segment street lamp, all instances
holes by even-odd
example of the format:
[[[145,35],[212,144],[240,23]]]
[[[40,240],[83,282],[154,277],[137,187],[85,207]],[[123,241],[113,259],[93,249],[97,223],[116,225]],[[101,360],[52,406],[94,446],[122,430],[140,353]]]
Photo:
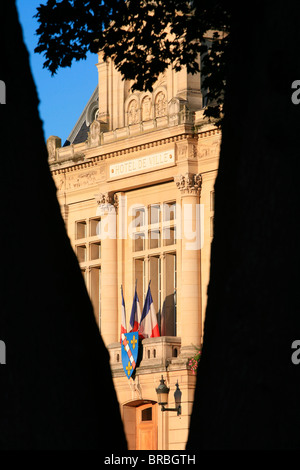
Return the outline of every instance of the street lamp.
[[[181,414],[181,400],[182,392],[180,391],[178,382],[177,380],[176,386],[176,390],[174,394],[175,403],[176,407],[174,408],[166,408],[165,405],[167,405],[168,401],[168,395],[170,390],[166,385],[162,375],[161,377],[160,384],[156,389],[157,397],[158,404],[161,406],[161,411],[177,411],[177,416]]]

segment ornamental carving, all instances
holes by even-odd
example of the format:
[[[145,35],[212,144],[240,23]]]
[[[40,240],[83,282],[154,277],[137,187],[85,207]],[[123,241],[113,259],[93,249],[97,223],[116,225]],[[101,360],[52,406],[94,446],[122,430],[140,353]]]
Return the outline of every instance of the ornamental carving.
[[[98,206],[100,206],[101,213],[108,212],[109,212],[113,210],[117,210],[119,206],[119,199],[117,193],[106,192],[104,193],[100,193],[97,195],[95,197]]]
[[[166,96],[164,92],[160,91],[156,96],[155,101],[155,113],[156,117],[161,117],[166,115],[167,113],[167,103]]]
[[[146,121],[151,119],[151,98],[150,96],[146,96],[142,101],[142,121]]]
[[[128,125],[130,125],[137,124],[139,121],[139,113],[138,104],[136,100],[131,100],[128,107]]]
[[[184,193],[189,194],[196,194],[200,193],[202,185],[202,176],[199,172],[198,174],[187,173],[184,175],[179,175],[175,180],[176,185],[179,190]]]
[[[90,126],[90,131],[88,135],[88,145],[92,147],[100,145],[101,136],[100,135],[101,130],[101,126],[100,122],[95,120],[92,123]]]
[[[56,184],[59,191],[66,190],[66,191],[70,190],[74,190],[89,186],[95,184],[99,179],[98,175],[100,170],[92,170],[87,172],[80,172],[68,173],[65,175],[61,175],[60,179],[58,179]]]

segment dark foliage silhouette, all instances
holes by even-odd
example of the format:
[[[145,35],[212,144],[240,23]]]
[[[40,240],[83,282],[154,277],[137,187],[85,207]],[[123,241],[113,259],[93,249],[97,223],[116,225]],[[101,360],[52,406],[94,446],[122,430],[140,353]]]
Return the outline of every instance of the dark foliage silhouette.
[[[0,449],[65,449],[126,450],[126,444],[117,401],[110,372],[108,354],[100,336],[78,264],[67,236],[56,197],[56,191],[47,162],[47,152],[38,111],[38,99],[29,66],[28,55],[24,45],[14,2],[10,0],[2,0],[1,5],[1,44],[0,77],[7,85],[7,104],[0,107],[2,221],[1,230],[2,261],[0,290],[1,294],[0,337],[6,344],[6,365],[0,365]]]

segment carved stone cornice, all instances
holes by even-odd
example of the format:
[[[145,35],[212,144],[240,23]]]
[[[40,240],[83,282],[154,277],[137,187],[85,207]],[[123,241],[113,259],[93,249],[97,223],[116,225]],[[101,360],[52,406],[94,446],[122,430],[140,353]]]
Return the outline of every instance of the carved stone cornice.
[[[196,174],[191,173],[187,173],[184,175],[180,175],[174,178],[177,187],[183,194],[187,194],[196,195],[200,194],[202,185],[202,176],[200,173]]]

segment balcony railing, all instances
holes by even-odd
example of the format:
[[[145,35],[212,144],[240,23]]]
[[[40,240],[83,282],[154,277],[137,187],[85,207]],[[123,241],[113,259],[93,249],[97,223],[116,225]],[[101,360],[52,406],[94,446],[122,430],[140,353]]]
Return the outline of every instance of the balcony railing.
[[[161,337],[145,339],[139,342],[139,349],[136,373],[141,374],[149,373],[149,371],[155,372],[164,371],[169,367],[176,363],[178,366],[180,361],[179,359],[181,348],[181,338],[177,337],[163,336]],[[107,346],[110,354],[110,362],[112,373],[114,377],[124,375],[122,363],[121,347],[120,343],[113,343]],[[184,364],[182,366],[186,367],[186,360],[184,360]]]

